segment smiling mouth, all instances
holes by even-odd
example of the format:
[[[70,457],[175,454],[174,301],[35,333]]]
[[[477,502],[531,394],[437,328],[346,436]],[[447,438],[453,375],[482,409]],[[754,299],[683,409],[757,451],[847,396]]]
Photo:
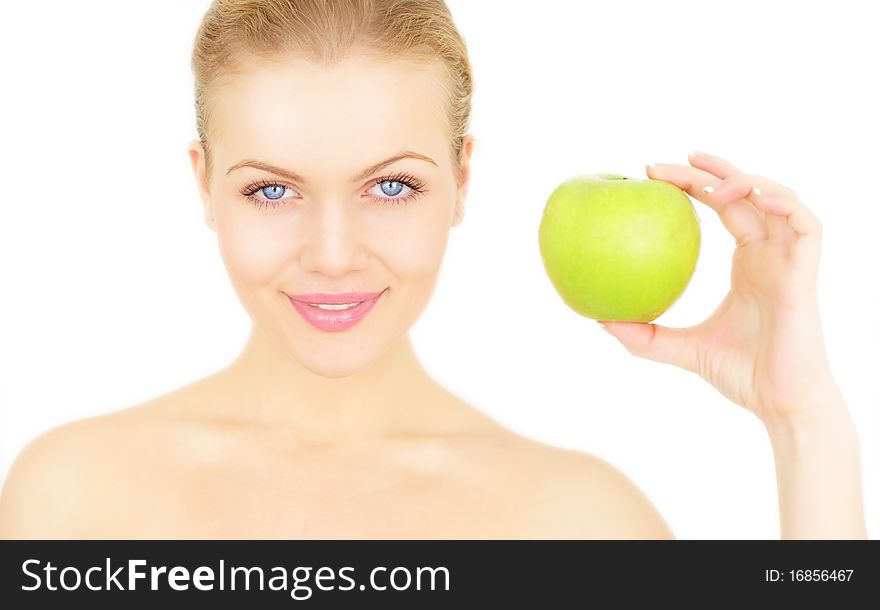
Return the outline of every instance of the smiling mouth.
[[[372,293],[364,292],[336,294],[321,294],[315,293],[293,296],[285,294],[293,307],[305,320],[318,329],[331,332],[345,330],[353,326],[366,317],[380,299],[390,288],[381,291]],[[323,302],[329,300],[338,302]]]

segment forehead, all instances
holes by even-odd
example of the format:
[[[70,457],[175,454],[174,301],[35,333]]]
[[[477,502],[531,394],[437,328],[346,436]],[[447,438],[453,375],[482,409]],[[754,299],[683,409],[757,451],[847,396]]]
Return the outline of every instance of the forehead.
[[[448,141],[443,65],[438,62],[424,63],[402,60],[386,61],[366,55],[355,55],[331,65],[321,65],[297,57],[273,62],[248,61],[233,75],[218,83],[210,101],[213,112],[211,130],[217,145],[227,155],[302,159],[335,156],[337,162],[348,154],[361,161],[388,150],[434,148]]]

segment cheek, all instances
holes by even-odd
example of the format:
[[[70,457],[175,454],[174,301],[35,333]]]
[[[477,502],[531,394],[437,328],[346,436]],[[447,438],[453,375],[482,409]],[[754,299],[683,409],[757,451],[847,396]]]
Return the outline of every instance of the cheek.
[[[451,208],[441,200],[421,199],[410,204],[410,209],[400,211],[394,222],[388,220],[385,224],[383,245],[376,249],[377,254],[385,257],[385,264],[405,287],[409,285],[414,289],[420,285],[432,284],[441,265],[446,249],[449,235]],[[394,211],[390,211],[388,217],[394,216]]]
[[[231,213],[227,211],[216,214],[216,224],[219,247],[222,259],[234,286],[238,289],[250,285],[260,285],[269,283],[284,263],[286,254],[279,246],[279,240],[267,238],[267,225],[254,215]]]

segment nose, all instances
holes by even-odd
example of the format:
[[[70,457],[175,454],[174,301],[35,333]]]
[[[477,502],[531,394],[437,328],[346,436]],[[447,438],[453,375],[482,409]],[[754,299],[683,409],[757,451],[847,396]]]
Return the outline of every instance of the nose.
[[[311,207],[303,241],[302,264],[305,269],[329,276],[340,276],[364,267],[367,263],[367,253],[362,240],[358,220],[354,210],[343,201],[321,202]]]

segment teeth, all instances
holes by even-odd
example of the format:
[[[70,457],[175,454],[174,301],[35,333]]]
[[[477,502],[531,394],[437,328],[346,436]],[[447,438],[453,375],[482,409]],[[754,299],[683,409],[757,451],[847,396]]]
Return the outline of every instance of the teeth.
[[[360,301],[355,303],[345,304],[337,304],[339,305],[331,304],[309,304],[312,306],[327,310],[338,310],[349,309],[356,306],[360,304]]]

